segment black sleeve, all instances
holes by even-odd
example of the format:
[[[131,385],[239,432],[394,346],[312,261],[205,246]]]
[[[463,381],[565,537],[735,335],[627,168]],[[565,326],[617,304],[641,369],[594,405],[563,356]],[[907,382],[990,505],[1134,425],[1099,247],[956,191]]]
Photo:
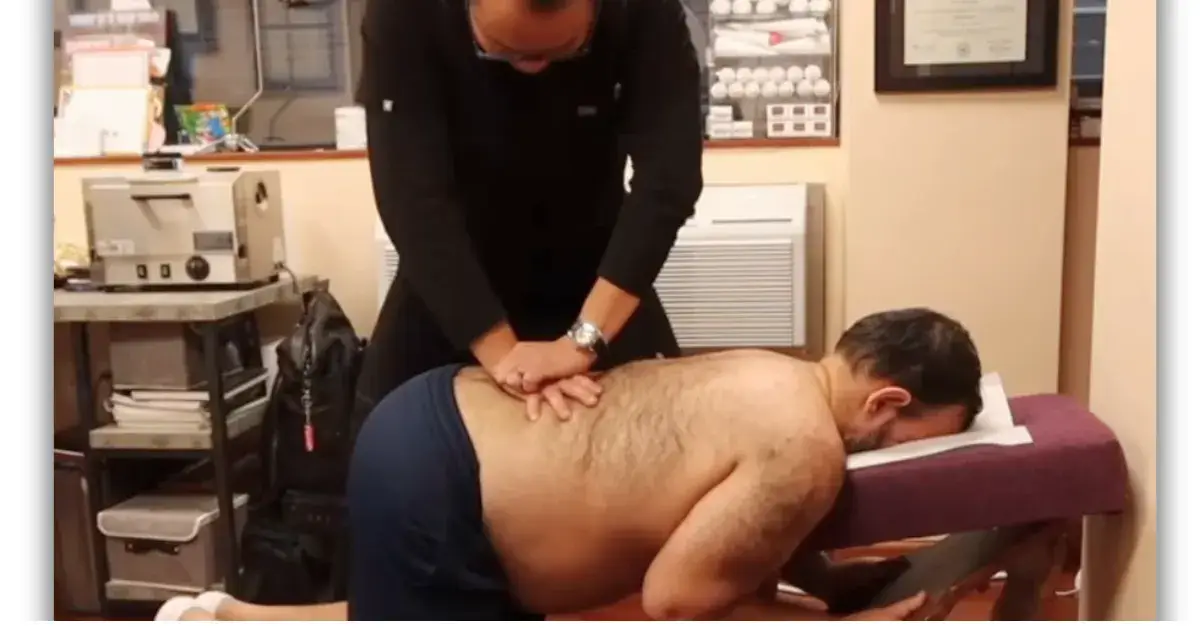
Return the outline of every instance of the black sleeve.
[[[621,90],[628,95],[623,131],[629,144],[633,167],[631,190],[622,209],[598,274],[627,292],[641,296],[648,290],[660,271],[683,223],[691,216],[702,187],[701,159],[703,148],[702,121],[699,97],[701,71],[680,0],[644,0],[628,2],[630,53]]]
[[[445,109],[446,97],[438,78],[439,64],[434,46],[440,21],[426,5],[436,4],[425,0],[368,0],[363,23],[363,57],[362,72],[356,98],[366,111],[368,154],[373,188],[381,222],[400,255],[399,272],[434,315],[445,335],[457,348],[464,348],[506,317],[504,311],[471,247],[456,190]]]

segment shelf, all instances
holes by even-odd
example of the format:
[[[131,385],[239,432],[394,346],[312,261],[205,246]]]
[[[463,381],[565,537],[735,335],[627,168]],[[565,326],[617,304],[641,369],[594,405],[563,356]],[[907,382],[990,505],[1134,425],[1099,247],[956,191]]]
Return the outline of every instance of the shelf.
[[[140,323],[163,322],[214,322],[293,298],[297,295],[311,291],[323,283],[314,276],[300,276],[295,284],[287,277],[262,287],[245,290],[169,292],[115,292],[55,290],[53,294],[54,322],[114,323],[119,322]]]
[[[92,450],[110,456],[125,453],[151,454],[180,452],[197,453],[208,453],[213,447],[211,429],[189,429],[173,430],[122,427],[117,425],[108,425],[91,430],[89,440]],[[227,421],[227,440],[231,441],[261,425],[269,400],[265,397],[230,412]]]
[[[180,587],[167,585],[112,579],[105,583],[105,592],[108,599],[113,600],[131,602],[164,602],[173,597],[184,595],[194,596],[209,590],[224,590],[223,583],[219,583],[207,588]]]

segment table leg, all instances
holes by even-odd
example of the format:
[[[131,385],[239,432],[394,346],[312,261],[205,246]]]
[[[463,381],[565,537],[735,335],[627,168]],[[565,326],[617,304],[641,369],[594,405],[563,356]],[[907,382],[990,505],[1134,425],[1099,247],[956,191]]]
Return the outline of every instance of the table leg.
[[[1051,577],[1062,562],[1066,548],[1063,526],[1050,524],[1040,533],[1030,539],[1008,557],[1004,565],[1006,574],[1005,583],[992,612],[992,620],[997,621],[1030,621],[1038,619],[1044,600],[1050,595]]]
[[[93,453],[90,444],[90,433],[97,425],[95,410],[96,403],[91,370],[91,358],[90,335],[87,323],[76,323],[73,336],[77,405],[80,428],[83,433],[82,445],[84,458],[84,473],[86,485],[90,524],[92,562],[94,566],[96,595],[101,616],[108,617],[108,605],[106,587],[109,576],[105,539],[95,519],[104,507],[106,497],[103,464],[99,456]]]
[[[219,513],[219,533],[225,552],[221,559],[225,591],[234,596],[238,595],[240,558],[235,509],[233,505],[230,446],[228,437],[227,410],[225,400],[222,361],[221,322],[205,323],[203,330],[203,341],[207,375],[214,475]]]

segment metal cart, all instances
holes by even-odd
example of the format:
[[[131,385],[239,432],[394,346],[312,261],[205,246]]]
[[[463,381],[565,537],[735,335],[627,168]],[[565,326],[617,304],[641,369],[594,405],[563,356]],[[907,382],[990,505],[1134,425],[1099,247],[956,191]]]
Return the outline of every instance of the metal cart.
[[[234,439],[251,433],[262,422],[262,411],[233,417],[226,406],[219,352],[222,330],[229,322],[276,303],[298,300],[326,283],[310,275],[244,291],[107,293],[54,290],[54,322],[72,324],[80,425],[88,437],[83,442],[93,556],[101,615],[110,617],[113,601],[156,602],[156,597],[110,585],[106,542],[95,523],[99,512],[116,502],[108,483],[108,461],[118,458],[173,458],[211,460],[219,515],[219,534],[225,537],[224,555],[220,557],[225,589],[232,594],[238,594],[239,552],[233,502],[231,449]],[[91,369],[89,326],[93,324],[136,324],[141,323],[180,323],[196,325],[202,336],[211,429],[206,431],[142,433],[124,431],[99,422],[95,416],[94,381]]]

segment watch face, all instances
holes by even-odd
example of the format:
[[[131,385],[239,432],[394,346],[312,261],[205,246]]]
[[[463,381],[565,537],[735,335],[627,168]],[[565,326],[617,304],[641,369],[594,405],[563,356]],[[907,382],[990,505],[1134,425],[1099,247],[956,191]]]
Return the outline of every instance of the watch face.
[[[573,341],[584,347],[591,348],[598,342],[599,338],[598,330],[589,325],[580,324],[573,327],[571,335]]]

